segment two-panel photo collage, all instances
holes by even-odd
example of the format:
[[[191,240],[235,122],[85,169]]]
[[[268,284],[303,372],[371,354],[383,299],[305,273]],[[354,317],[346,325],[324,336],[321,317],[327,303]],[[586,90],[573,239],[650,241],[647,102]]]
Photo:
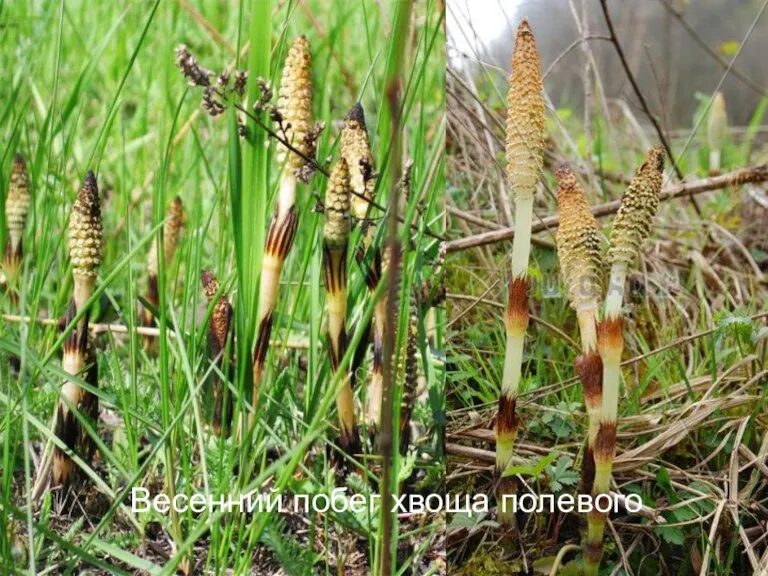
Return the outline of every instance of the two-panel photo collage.
[[[0,62],[6,73],[0,94],[0,575],[545,576],[768,576],[768,0],[0,0]]]

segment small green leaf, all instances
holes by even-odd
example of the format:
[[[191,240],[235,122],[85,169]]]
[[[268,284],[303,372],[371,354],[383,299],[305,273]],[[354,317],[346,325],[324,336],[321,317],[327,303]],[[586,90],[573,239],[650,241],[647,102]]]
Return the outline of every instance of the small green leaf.
[[[562,438],[570,436],[573,429],[572,425],[568,422],[562,419],[557,418],[553,421],[550,427],[553,432],[558,438]]]
[[[675,527],[655,527],[654,529],[665,542],[671,544],[680,546],[684,544],[685,539],[682,529]]]
[[[553,452],[543,457],[533,466],[508,466],[504,471],[502,475],[504,477],[515,475],[525,475],[535,477],[539,476],[544,469],[557,457],[557,453]]]
[[[461,512],[458,512],[453,515],[448,529],[457,529],[461,528],[468,529],[471,531],[475,530],[483,526],[494,524],[493,522],[485,521],[486,513],[480,512],[482,513],[473,514]]]
[[[547,469],[550,479],[550,486],[554,492],[561,492],[565,486],[574,486],[579,480],[579,474],[573,468],[573,462],[566,456],[561,456],[554,466],[549,466]]]
[[[728,41],[721,43],[720,47],[720,51],[723,55],[728,56],[733,56],[738,52],[740,45],[739,41],[731,40],[733,41]]]
[[[658,484],[665,492],[669,498],[672,504],[677,503],[679,499],[671,483],[671,479],[667,470],[662,466],[657,473],[656,480]]]
[[[699,517],[699,513],[693,509],[689,506],[685,506],[677,509],[672,512],[673,517],[675,522],[685,522],[693,519]]]
[[[416,462],[417,454],[415,450],[410,450],[407,454],[405,458],[401,461],[401,465],[398,474],[398,478],[401,483],[408,479],[411,475],[415,466]]]

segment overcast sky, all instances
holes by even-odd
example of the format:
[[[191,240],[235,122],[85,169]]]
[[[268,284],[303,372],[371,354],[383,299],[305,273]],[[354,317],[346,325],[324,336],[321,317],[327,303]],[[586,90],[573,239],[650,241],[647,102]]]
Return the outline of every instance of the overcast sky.
[[[489,45],[492,40],[510,29],[510,25],[516,18],[516,11],[518,6],[526,4],[524,0],[447,0],[448,51],[448,57],[452,60],[454,65],[458,64],[462,56],[456,52],[472,55],[477,52],[483,46]]]

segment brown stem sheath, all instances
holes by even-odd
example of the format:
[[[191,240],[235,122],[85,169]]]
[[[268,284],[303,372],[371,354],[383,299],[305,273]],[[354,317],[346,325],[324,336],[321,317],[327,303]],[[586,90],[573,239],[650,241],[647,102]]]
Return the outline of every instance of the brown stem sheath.
[[[332,250],[326,242],[324,246],[323,268],[327,295],[328,317],[328,347],[332,374],[337,374],[342,359],[347,349],[347,337],[345,328],[347,307],[347,293],[346,250]],[[350,455],[359,449],[359,438],[355,423],[354,402],[349,373],[341,375],[341,390],[336,399],[340,428],[339,443],[343,450]]]
[[[267,235],[260,287],[258,319],[258,331],[253,356],[253,383],[252,404],[254,408],[258,405],[259,392],[270,342],[274,311],[278,300],[280,279],[285,261],[295,239],[298,227],[298,213],[294,204],[287,207],[278,205],[272,218]]]
[[[228,435],[231,429],[233,406],[232,398],[228,391],[228,381],[231,381],[235,364],[231,353],[232,323],[233,310],[225,294],[221,294],[217,300],[216,298],[221,286],[211,272],[204,270],[201,273],[201,282],[209,305],[214,304],[209,325],[209,343],[211,356],[224,375],[224,379],[220,378],[215,372],[212,377],[213,399],[213,428],[215,433],[219,435]],[[229,349],[229,356],[226,355]]]
[[[59,401],[55,417],[54,432],[58,439],[72,452],[88,463],[94,451],[94,444],[72,409],[78,411],[82,417],[87,418],[94,428],[98,419],[98,397],[68,380],[63,384],[62,395],[65,399]],[[96,358],[88,344],[88,314],[86,313],[81,325],[70,333],[63,346],[62,369],[70,375],[83,378],[89,385],[96,387],[98,383],[98,376]],[[69,487],[75,479],[76,465],[69,455],[57,445],[53,452],[52,486]],[[72,321],[77,313],[73,302],[68,313],[68,324]]]

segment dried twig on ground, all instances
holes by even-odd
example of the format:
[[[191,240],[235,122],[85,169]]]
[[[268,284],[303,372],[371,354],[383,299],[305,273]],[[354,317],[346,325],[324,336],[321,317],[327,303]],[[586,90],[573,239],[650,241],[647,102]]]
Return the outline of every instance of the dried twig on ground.
[[[668,187],[661,192],[660,201],[667,201],[686,196],[690,196],[728,187],[751,183],[768,182],[768,164],[738,169],[721,175],[688,182]],[[508,227],[446,242],[446,251],[450,253],[503,241],[511,240],[515,234],[515,228]],[[595,206],[591,209],[597,219],[617,212],[620,205],[620,199]],[[540,232],[557,228],[559,224],[559,218],[555,216],[549,216],[532,225],[532,233]]]

